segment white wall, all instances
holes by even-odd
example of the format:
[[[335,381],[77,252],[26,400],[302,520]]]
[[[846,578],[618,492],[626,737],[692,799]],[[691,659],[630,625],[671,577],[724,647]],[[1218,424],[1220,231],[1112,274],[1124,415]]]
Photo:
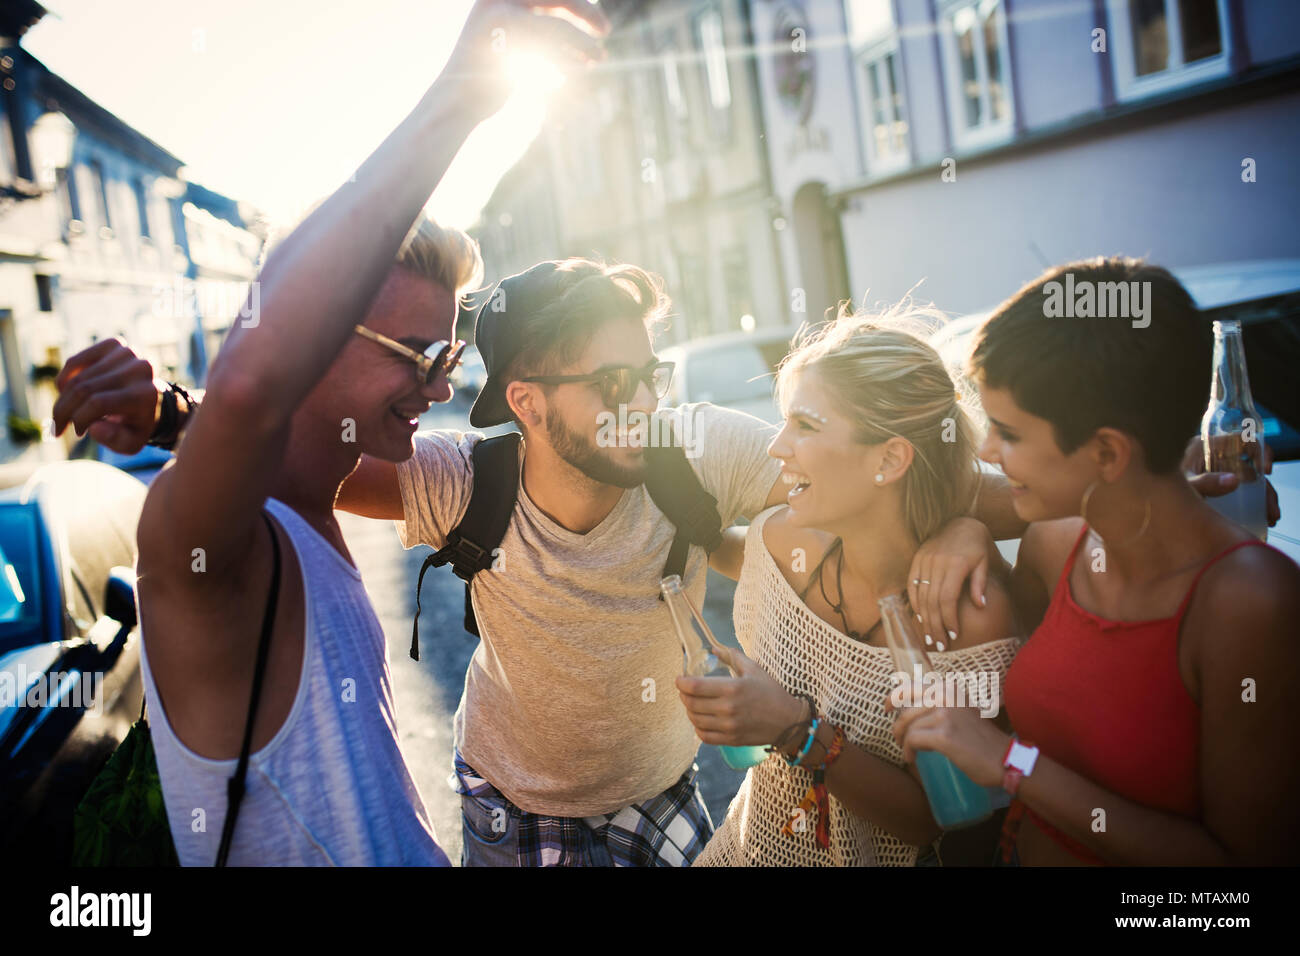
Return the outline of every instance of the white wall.
[[[1042,263],[1030,246],[1032,241],[1050,264],[1101,254],[1141,255],[1163,266],[1183,266],[1250,259],[1300,256],[1296,212],[1300,207],[1300,124],[1300,94],[1293,93],[1116,135],[1092,135],[1051,148],[981,163],[958,164],[956,183],[941,182],[939,170],[853,195],[843,219],[851,286],[856,298],[869,286],[872,300],[894,300],[923,279],[918,295],[954,312],[969,312],[995,305],[1042,270]],[[1242,183],[1242,159],[1255,159],[1257,183]]]

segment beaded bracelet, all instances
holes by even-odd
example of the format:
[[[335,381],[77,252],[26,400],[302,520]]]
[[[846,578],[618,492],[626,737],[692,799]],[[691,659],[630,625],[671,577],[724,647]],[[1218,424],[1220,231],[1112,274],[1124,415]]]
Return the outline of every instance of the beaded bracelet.
[[[784,758],[784,751],[790,740],[796,740],[807,730],[803,729],[815,718],[817,712],[815,703],[809,695],[794,695],[808,704],[808,716],[792,724],[783,730],[773,743],[765,749],[768,754],[780,753]]]
[[[807,739],[802,749],[795,758],[786,757],[789,766],[800,766],[804,758],[809,752],[816,737],[816,733],[820,723],[820,718],[814,718],[810,726]]]

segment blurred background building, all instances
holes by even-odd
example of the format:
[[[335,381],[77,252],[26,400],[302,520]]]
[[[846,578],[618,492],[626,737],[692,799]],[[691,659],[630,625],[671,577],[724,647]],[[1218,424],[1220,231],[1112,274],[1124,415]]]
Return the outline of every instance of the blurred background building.
[[[1300,188],[1300,2],[1282,0],[605,0],[616,25],[609,62],[576,103],[557,97],[554,124],[491,198],[478,229],[491,278],[564,254],[632,261],[664,275],[680,316],[670,340],[801,321],[849,299],[894,301],[910,290],[950,312],[965,313],[993,306],[1049,264],[1100,254],[1139,254],[1171,267],[1300,257],[1300,233],[1293,227]]]
[[[670,340],[786,323],[781,261],[772,224],[774,205],[760,93],[752,50],[750,3],[745,0],[663,0],[659,2],[608,0],[603,4],[617,27],[609,42],[609,64],[585,81],[580,97],[557,97],[539,141],[495,191],[474,234],[482,244],[490,278],[510,274],[543,259],[580,255],[635,263],[664,276],[678,313],[667,336]]]
[[[30,0],[10,0],[0,6],[0,214],[0,402],[9,427],[0,430],[0,461],[43,455],[39,424],[48,418],[55,394],[52,379],[68,356],[106,336],[122,335],[166,378],[200,384],[216,339],[238,314],[247,284],[253,278],[264,232],[257,214],[232,200],[183,180],[183,162],[54,74],[20,46],[20,37],[47,12]]]

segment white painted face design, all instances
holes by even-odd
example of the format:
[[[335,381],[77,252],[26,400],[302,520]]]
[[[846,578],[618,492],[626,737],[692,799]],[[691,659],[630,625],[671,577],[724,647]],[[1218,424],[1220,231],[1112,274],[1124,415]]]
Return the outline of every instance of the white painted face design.
[[[793,406],[790,410],[790,414],[801,414],[810,418],[822,424],[826,424],[828,420],[825,416],[819,414],[808,407],[803,405]]]

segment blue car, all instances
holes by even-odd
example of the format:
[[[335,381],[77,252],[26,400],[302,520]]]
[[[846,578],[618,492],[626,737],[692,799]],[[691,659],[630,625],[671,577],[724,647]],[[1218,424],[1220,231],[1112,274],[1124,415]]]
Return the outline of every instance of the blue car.
[[[0,491],[0,851],[6,859],[26,859],[65,866],[71,857],[73,812],[85,791],[140,712],[142,693],[135,594],[136,527],[146,492],[143,482],[113,467],[95,461],[70,461],[44,466],[21,488]]]

